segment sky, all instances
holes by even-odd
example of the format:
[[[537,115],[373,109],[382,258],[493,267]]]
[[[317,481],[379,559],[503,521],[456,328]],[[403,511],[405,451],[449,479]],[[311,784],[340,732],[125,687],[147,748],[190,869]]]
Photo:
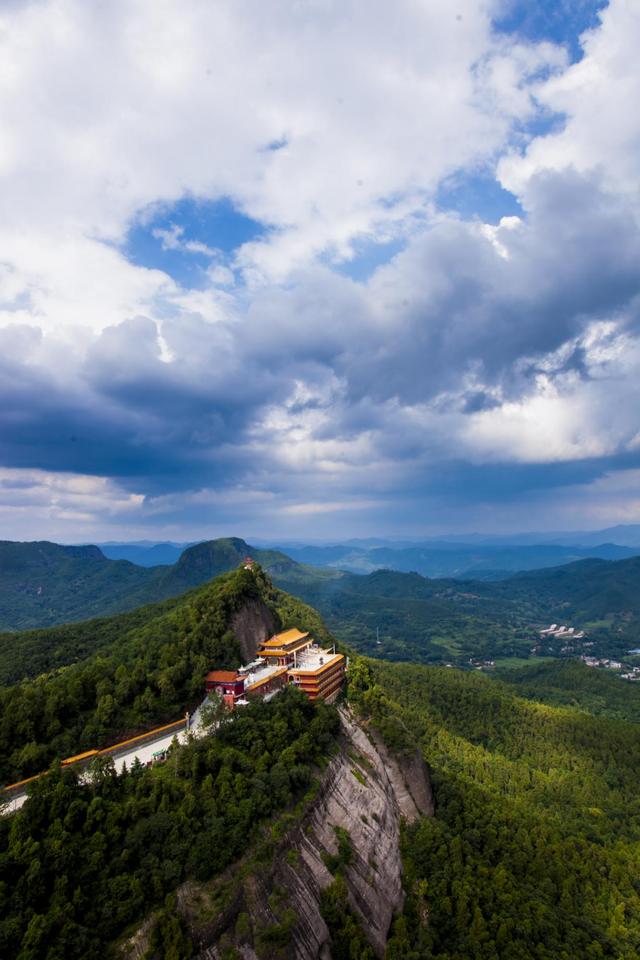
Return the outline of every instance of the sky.
[[[27,540],[201,539],[216,536],[326,538],[593,528],[640,521],[640,69],[640,4],[635,0],[395,0],[4,0],[0,5],[0,537]]]

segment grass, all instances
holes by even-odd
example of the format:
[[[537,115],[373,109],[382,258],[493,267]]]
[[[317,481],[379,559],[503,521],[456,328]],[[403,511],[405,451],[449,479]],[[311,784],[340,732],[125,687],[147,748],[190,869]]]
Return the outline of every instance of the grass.
[[[550,656],[538,656],[529,658],[512,657],[500,658],[495,660],[495,670],[528,667],[534,667],[545,662],[551,662],[557,658]]]

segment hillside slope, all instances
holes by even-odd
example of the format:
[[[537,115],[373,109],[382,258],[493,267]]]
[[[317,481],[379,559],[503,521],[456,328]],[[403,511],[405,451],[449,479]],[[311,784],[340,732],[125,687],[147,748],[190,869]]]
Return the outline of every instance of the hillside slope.
[[[175,913],[187,935],[193,959],[235,955],[250,960],[316,960],[320,957],[356,957],[365,960],[383,956],[393,915],[404,903],[400,850],[401,816],[408,824],[433,813],[433,799],[427,767],[415,753],[407,757],[392,756],[369,726],[361,723],[344,705],[339,709],[340,727],[329,762],[298,809],[279,822],[265,845],[266,857],[252,852],[229,869],[217,882],[206,884],[190,880],[177,889]],[[139,960],[159,941],[162,916],[155,912],[123,943],[122,956],[130,960]]]
[[[0,581],[0,627],[10,622],[51,624],[119,613],[173,598],[236,566],[250,553],[281,588],[318,608],[339,638],[362,652],[397,660],[410,659],[425,662],[465,662],[471,657],[497,658],[528,655],[540,627],[556,621],[588,630],[592,654],[618,657],[640,644],[640,556],[618,561],[586,560],[554,568],[519,574],[500,581],[428,579],[418,574],[380,570],[366,576],[304,566],[275,550],[256,550],[237,538],[202,542],[186,550],[175,565],[144,569],[123,561],[107,561],[95,547],[67,548],[49,544],[0,544],[3,577]],[[0,634],[0,650],[5,656],[0,682],[8,682],[68,663],[103,644],[105,627],[98,622],[92,627],[78,626],[75,638],[66,630],[31,636]],[[544,654],[558,655],[562,642],[551,649],[545,647]]]
[[[540,627],[556,622],[586,629],[595,645],[591,653],[615,657],[640,644],[640,556],[618,561],[584,560],[554,568],[522,573],[501,581],[465,581],[425,578],[417,574],[380,570],[365,576],[349,574],[332,581],[289,584],[285,576],[279,580],[283,589],[295,589],[296,593],[318,609],[336,635],[362,652],[397,660],[411,659],[424,662],[462,661],[471,657],[527,656]]]
[[[297,626],[311,630],[321,641],[329,638],[316,612],[273,587],[258,565],[251,572],[240,567],[165,605],[147,607],[128,616],[101,621],[98,648],[74,664],[0,690],[0,781],[13,782],[45,769],[54,757],[61,758],[104,745],[181,716],[187,707],[193,708],[202,697],[204,676],[209,669],[235,667],[254,656],[257,644],[280,626]],[[92,625],[84,625],[81,639],[84,644]],[[78,629],[69,628],[73,644],[78,638]],[[41,631],[41,640],[50,632]],[[65,628],[56,632],[62,637]]]
[[[179,960],[325,960],[329,957],[398,960],[636,960],[640,950],[640,894],[637,883],[640,828],[640,746],[635,725],[523,700],[506,684],[473,672],[355,659],[340,731],[337,710],[324,704],[314,707],[292,688],[270,702],[252,704],[211,738],[195,741],[172,753],[168,763],[115,778],[107,766],[82,785],[72,770],[56,769],[34,787],[33,796],[13,821],[0,819],[2,915],[0,922],[0,954],[13,957],[28,946],[30,960],[94,960],[111,955],[132,960],[172,958]],[[229,574],[220,581],[227,602],[243,582]]]
[[[637,883],[640,824],[640,743],[637,725],[523,700],[505,685],[479,674],[439,668],[373,662],[357,667],[351,682],[352,696],[398,749],[419,744],[430,766],[435,792],[437,818],[421,820],[407,831],[403,845],[407,900],[388,946],[388,960],[464,960],[557,960],[563,958],[634,960],[640,953],[640,894]]]
[[[336,571],[313,571],[297,563],[278,551],[256,550],[237,537],[199,543],[185,550],[175,564],[168,566],[142,567],[128,561],[108,559],[96,546],[66,546],[45,542],[23,543],[0,541],[0,632],[35,629],[115,614],[179,595],[225,572],[235,569],[248,554],[277,577],[285,575],[291,583],[304,582],[310,578],[321,582],[340,576]]]

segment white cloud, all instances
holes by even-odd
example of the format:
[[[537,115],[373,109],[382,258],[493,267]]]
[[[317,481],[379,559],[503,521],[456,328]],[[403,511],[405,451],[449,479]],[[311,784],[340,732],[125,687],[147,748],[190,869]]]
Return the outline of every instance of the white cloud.
[[[640,148],[640,117],[634,107],[640,96],[640,73],[637,60],[638,40],[640,33],[640,8],[635,0],[614,0],[600,12],[601,25],[583,36],[584,57],[568,69],[555,74],[536,91],[537,99],[554,113],[565,117],[561,131],[535,138],[522,155],[515,154],[503,159],[499,166],[501,181],[527,201],[528,185],[536,173],[572,168],[581,172],[598,171],[609,188],[637,204],[640,175],[638,156]]]
[[[567,68],[564,50],[547,43],[530,46],[491,31],[492,2],[342,2],[123,0],[97,5],[75,0],[43,0],[0,11],[0,308],[3,457],[20,468],[47,467],[33,490],[56,489],[66,516],[89,525],[102,497],[105,517],[136,507],[142,516],[177,513],[176,488],[222,511],[247,498],[257,511],[272,496],[275,514],[311,517],[324,502],[332,511],[359,502],[374,510],[384,495],[426,483],[442,461],[557,463],[622,454],[637,447],[637,307],[640,240],[635,214],[640,128],[629,106],[640,94],[636,57],[640,15],[631,0],[615,0],[603,14],[603,25],[585,38],[584,60]],[[129,226],[147,223],[182,197],[223,198],[271,229],[224,264],[215,238],[194,240],[180,221],[153,230],[165,250],[205,257],[201,289],[185,289],[165,273],[134,265],[122,251]],[[488,173],[501,155],[500,177],[521,198],[525,213],[490,226],[436,213],[433,199],[440,183],[459,171]],[[335,268],[353,256],[358,241],[402,239],[407,247],[365,283],[355,284]],[[77,491],[58,492],[55,477],[108,470],[121,480],[100,480],[83,507]],[[562,131],[528,140],[521,127],[540,110],[567,116]]]
[[[488,3],[463,0],[454,9],[445,1],[421,6],[406,0],[394,5],[331,2],[305,7],[288,3],[230,2],[122,0],[98,7],[75,0],[49,0],[6,9],[0,16],[0,121],[3,131],[3,228],[46,242],[100,237],[120,241],[132,216],[147,207],[185,195],[230,196],[251,216],[281,228],[275,240],[250,247],[242,261],[280,274],[325,248],[347,248],[353,236],[379,229],[405,215],[402,196],[412,196],[414,206],[456,168],[489,157],[502,146],[511,121],[528,115],[533,108],[526,81],[542,64],[559,64],[558,53],[550,45],[524,49],[491,36]],[[91,251],[66,249],[66,258],[79,268]],[[23,270],[29,260],[14,254]],[[266,149],[280,140],[281,149]]]

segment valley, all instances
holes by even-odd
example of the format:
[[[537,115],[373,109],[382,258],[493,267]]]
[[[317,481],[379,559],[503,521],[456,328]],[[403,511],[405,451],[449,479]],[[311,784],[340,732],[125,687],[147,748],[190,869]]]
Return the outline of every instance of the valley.
[[[68,664],[111,643],[113,627],[121,634],[136,628],[139,620],[170,610],[176,597],[237,566],[247,555],[254,558],[282,590],[297,597],[318,610],[336,637],[357,651],[387,659],[469,666],[472,660],[484,661],[544,656],[605,658],[623,663],[623,672],[631,672],[638,661],[630,652],[640,645],[640,557],[619,560],[586,559],[551,568],[518,573],[501,580],[430,579],[414,572],[382,570],[361,574],[302,564],[278,551],[256,549],[239,538],[203,542],[185,550],[175,565],[144,568],[123,560],[108,560],[95,547],[69,548],[51,544],[5,544],[0,591],[0,619],[11,617],[13,623],[32,623],[40,629],[0,631],[0,683],[11,682]],[[553,623],[565,624],[575,632],[588,634],[569,650],[566,637],[539,633]],[[89,558],[74,555],[77,551],[89,551]],[[119,621],[110,616],[121,611]]]

